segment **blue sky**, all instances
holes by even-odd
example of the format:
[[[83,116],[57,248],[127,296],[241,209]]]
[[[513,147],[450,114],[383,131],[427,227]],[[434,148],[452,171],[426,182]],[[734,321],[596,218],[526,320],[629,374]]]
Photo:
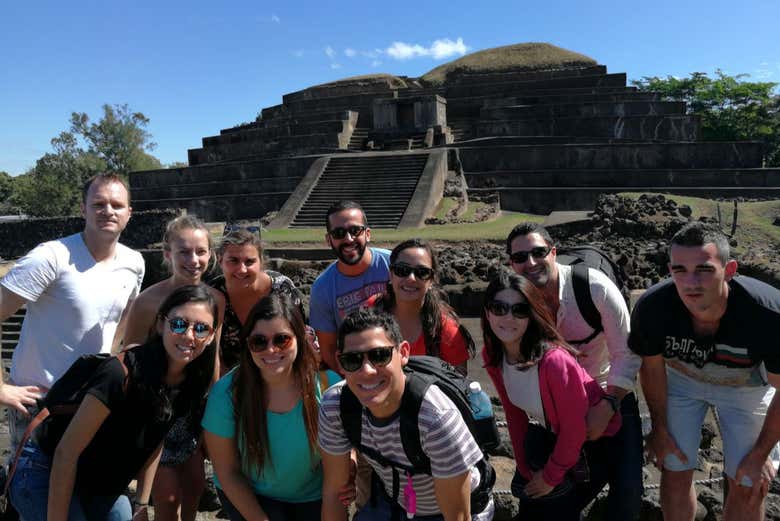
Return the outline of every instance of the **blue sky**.
[[[780,81],[780,39],[777,28],[780,6],[777,0],[710,1],[690,0],[640,2],[626,1],[432,1],[352,2],[170,1],[0,1],[0,117],[0,170],[19,175],[34,165],[36,158],[51,150],[49,140],[67,127],[71,112],[80,111],[98,119],[102,103],[128,103],[133,110],[142,112],[152,120],[148,128],[158,146],[152,153],[165,163],[186,160],[186,149],[199,147],[201,137],[217,134],[221,129],[254,119],[261,108],[280,103],[283,94],[343,77],[378,72],[417,76],[466,52],[519,42],[544,41],[588,55],[615,72],[626,72],[631,80],[651,75],[686,75],[693,71],[712,72],[718,67],[731,74],[750,73],[753,80]]]

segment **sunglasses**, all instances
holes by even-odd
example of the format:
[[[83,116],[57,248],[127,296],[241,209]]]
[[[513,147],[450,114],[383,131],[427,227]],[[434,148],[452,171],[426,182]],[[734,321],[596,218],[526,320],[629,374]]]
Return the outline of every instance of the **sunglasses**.
[[[366,226],[360,225],[354,225],[346,227],[340,227],[334,228],[329,231],[329,235],[333,238],[337,240],[341,240],[345,238],[348,233],[351,237],[356,238],[362,235],[366,229]]]
[[[271,344],[279,350],[284,350],[289,348],[292,344],[293,336],[286,333],[277,333],[270,338],[259,334],[250,336],[247,340],[249,350],[254,353],[259,353],[264,351],[269,348],[269,344]]]
[[[527,261],[530,256],[537,260],[545,258],[551,251],[551,247],[547,246],[541,247],[535,247],[528,251],[517,251],[510,254],[510,261],[517,264],[521,264]]]
[[[487,310],[496,316],[505,316],[511,311],[512,316],[519,319],[530,317],[530,308],[529,304],[525,302],[510,304],[497,300],[489,301],[486,306]]]
[[[192,328],[194,337],[201,340],[207,338],[213,330],[211,325],[201,322],[190,322],[180,317],[175,317],[171,318],[168,317],[168,324],[171,332],[178,335],[185,335],[189,329]]]
[[[354,372],[360,369],[364,364],[366,357],[371,364],[375,368],[386,366],[392,360],[394,346],[383,346],[370,349],[366,351],[354,351],[338,354],[337,357],[343,369],[347,372]]]
[[[390,271],[399,278],[408,278],[412,272],[417,280],[428,280],[432,278],[434,273],[433,269],[425,266],[412,266],[402,263],[398,263],[390,265]]]

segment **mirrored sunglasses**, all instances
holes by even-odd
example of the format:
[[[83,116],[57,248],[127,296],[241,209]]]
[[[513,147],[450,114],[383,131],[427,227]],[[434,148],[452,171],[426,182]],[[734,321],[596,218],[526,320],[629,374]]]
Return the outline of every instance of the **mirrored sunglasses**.
[[[250,336],[247,340],[248,347],[251,352],[256,353],[262,352],[269,348],[271,344],[278,349],[283,350],[288,349],[292,344],[293,336],[286,333],[278,333],[269,338],[260,334]]]
[[[345,238],[348,232],[352,238],[356,238],[362,235],[366,231],[366,226],[360,225],[354,225],[346,227],[339,227],[333,228],[329,231],[329,235],[333,238],[337,240],[341,240]]]
[[[207,338],[211,333],[213,329],[211,325],[201,322],[190,322],[183,318],[179,317],[168,317],[168,324],[171,332],[178,335],[184,335],[191,327],[195,338],[200,339]]]
[[[424,266],[412,266],[402,263],[397,263],[390,266],[390,271],[399,278],[408,278],[412,272],[417,280],[428,280],[433,277],[434,273],[432,268]]]
[[[529,251],[519,251],[513,252],[510,256],[510,260],[514,263],[521,264],[527,261],[530,256],[537,260],[545,258],[551,251],[551,247],[547,246],[542,247],[537,247],[533,248]]]
[[[394,346],[383,346],[373,348],[366,351],[359,351],[343,352],[337,355],[337,357],[343,369],[347,372],[354,372],[360,369],[364,364],[366,358],[374,368],[383,367],[389,364],[392,358]]]
[[[505,316],[511,311],[512,316],[521,319],[530,317],[530,306],[525,302],[510,304],[497,300],[493,300],[488,302],[486,306],[489,312],[496,316]]]

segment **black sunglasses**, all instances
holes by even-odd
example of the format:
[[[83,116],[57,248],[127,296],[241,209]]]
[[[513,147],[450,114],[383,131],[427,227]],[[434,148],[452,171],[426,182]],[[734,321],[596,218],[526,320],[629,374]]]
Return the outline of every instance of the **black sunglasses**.
[[[293,336],[286,333],[278,333],[269,338],[260,334],[250,336],[247,340],[249,350],[254,353],[259,353],[264,351],[268,348],[270,344],[279,349],[284,350],[288,348],[292,345]]]
[[[540,247],[535,247],[528,251],[517,251],[510,254],[510,258],[511,262],[521,264],[527,261],[530,256],[537,260],[545,258],[550,252],[552,248],[548,246]]]
[[[433,277],[434,273],[433,269],[425,266],[412,266],[402,263],[397,263],[390,266],[390,271],[398,277],[403,278],[409,277],[412,272],[417,280],[428,280]]]
[[[184,335],[191,328],[196,339],[204,339],[209,336],[213,329],[211,325],[201,322],[190,322],[183,318],[179,317],[175,317],[171,318],[167,317],[169,328],[172,333],[179,335]]]
[[[337,355],[338,360],[342,367],[347,372],[354,372],[360,369],[363,365],[366,357],[373,367],[384,367],[392,360],[394,346],[383,346],[373,348],[366,351],[357,351],[343,352]]]
[[[337,240],[341,240],[346,237],[347,233],[354,238],[356,238],[362,235],[366,229],[366,226],[360,225],[351,225],[353,226],[332,228],[329,232],[329,235],[333,238]]]
[[[528,303],[524,302],[510,304],[497,300],[492,300],[487,303],[486,307],[494,316],[506,316],[511,310],[511,314],[516,318],[521,319],[530,317],[530,307]]]

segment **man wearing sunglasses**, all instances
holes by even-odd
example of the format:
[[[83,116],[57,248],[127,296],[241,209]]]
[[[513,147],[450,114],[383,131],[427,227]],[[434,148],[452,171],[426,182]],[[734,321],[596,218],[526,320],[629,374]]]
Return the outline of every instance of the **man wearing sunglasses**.
[[[140,254],[118,243],[119,236],[128,223],[131,213],[128,189],[121,177],[111,174],[101,174],[90,179],[84,186],[81,208],[86,224],[83,232],[41,244],[19,260],[0,282],[0,321],[4,321],[26,303],[27,310],[19,341],[14,352],[10,383],[3,383],[0,369],[0,403],[9,407],[12,445],[19,439],[30,416],[28,410],[53,382],[59,378],[80,355],[109,351],[122,334],[121,324],[129,301],[138,295],[144,274],[144,261]]]
[[[456,406],[433,384],[425,393],[417,418],[421,445],[430,462],[430,474],[417,473],[411,477],[399,467],[382,464],[383,459],[400,465],[412,467],[405,454],[401,433],[400,409],[407,379],[403,369],[409,359],[409,344],[402,339],[399,327],[392,316],[373,309],[360,309],[347,317],[339,329],[338,340],[338,360],[346,379],[330,388],[322,398],[319,420],[319,437],[324,471],[322,519],[326,521],[346,521],[347,513],[339,498],[339,489],[350,479],[350,452],[355,449],[366,458],[379,479],[374,481],[371,498],[355,516],[354,521],[382,521],[417,516],[428,521],[445,520],[489,520],[492,516],[492,507],[481,513],[470,513],[470,490],[479,483],[479,472],[475,466],[482,458],[482,454]],[[342,422],[341,409],[353,402],[343,401],[344,384],[358,401],[354,406],[361,408],[359,446],[353,446]]]
[[[364,212],[359,204],[353,201],[340,201],[329,207],[326,216],[326,242],[337,255],[337,260],[319,275],[312,285],[310,304],[310,324],[316,331],[320,346],[320,352],[323,360],[331,369],[337,370],[335,356],[337,330],[344,318],[353,311],[363,306],[368,298],[375,294],[384,292],[389,278],[389,258],[390,254],[388,250],[368,247],[371,235]]]
[[[600,271],[589,268],[587,278],[592,301],[601,318],[601,331],[592,329],[580,311],[574,289],[573,267],[556,263],[556,249],[548,231],[539,223],[526,222],[516,225],[507,237],[506,246],[512,270],[526,278],[542,291],[556,321],[556,326],[564,338],[584,355],[578,359],[583,368],[607,390],[607,397],[591,409],[587,419],[589,439],[596,439],[601,436],[614,414],[621,411],[623,427],[618,435],[621,454],[616,455],[621,461],[614,476],[610,476],[607,515],[608,521],[630,521],[638,518],[643,493],[642,476],[642,433],[637,401],[633,391],[641,359],[628,348],[630,318],[625,300],[616,285]]]

